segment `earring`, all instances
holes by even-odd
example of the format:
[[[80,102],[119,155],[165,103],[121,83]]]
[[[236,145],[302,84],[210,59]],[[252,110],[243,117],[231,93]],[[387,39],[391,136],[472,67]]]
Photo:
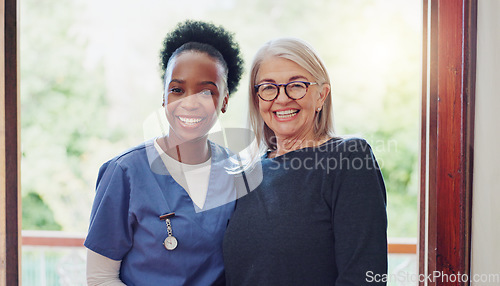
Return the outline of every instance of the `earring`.
[[[318,113],[321,109],[321,107],[317,108],[317,109]]]
[[[223,105],[221,109],[221,112],[224,113],[226,112],[228,101],[228,97],[226,96],[223,101]]]

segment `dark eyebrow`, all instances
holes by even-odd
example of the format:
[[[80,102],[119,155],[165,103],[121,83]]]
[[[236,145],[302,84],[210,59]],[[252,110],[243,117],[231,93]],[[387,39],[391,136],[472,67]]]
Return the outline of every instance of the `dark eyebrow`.
[[[169,84],[173,83],[177,83],[181,84],[185,83],[185,81],[176,79],[172,79],[169,83]]]
[[[204,85],[212,85],[216,87],[217,87],[216,83],[215,83],[211,81],[203,81],[197,84],[201,86]],[[184,84],[185,82],[184,80],[174,79],[172,79],[169,84],[173,83]]]
[[[203,81],[198,84],[200,85],[212,85],[216,87],[217,87],[216,83],[215,83],[211,81]]]

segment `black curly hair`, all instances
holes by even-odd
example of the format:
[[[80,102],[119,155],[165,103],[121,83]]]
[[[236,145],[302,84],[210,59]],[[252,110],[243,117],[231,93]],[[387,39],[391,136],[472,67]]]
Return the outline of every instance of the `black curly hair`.
[[[176,55],[184,51],[193,50],[203,52],[216,59],[222,63],[227,72],[227,86],[230,95],[236,91],[243,71],[243,60],[240,54],[240,49],[238,44],[233,38],[233,33],[230,33],[221,26],[215,26],[214,24],[200,21],[189,20],[177,24],[174,30],[167,34],[163,42],[163,46],[160,52],[160,67],[162,71],[162,79],[164,79],[166,69],[171,58]]]

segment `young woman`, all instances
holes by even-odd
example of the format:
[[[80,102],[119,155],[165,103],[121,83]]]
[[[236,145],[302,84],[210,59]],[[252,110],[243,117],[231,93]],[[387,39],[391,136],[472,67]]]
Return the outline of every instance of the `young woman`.
[[[168,134],[137,146],[106,162],[100,169],[88,234],[84,245],[88,248],[87,275],[89,285],[124,285],[224,285],[224,269],[222,261],[222,239],[229,219],[234,209],[234,180],[225,170],[230,154],[227,150],[207,140],[207,133],[214,124],[220,112],[225,112],[230,94],[235,91],[242,73],[242,61],[237,43],[233,39],[232,34],[221,28],[205,22],[188,21],[179,25],[166,36],[161,54],[161,65],[164,72],[164,89],[163,104],[169,125]]]
[[[252,65],[250,76],[250,115],[253,128],[260,146],[267,150],[262,160],[263,180],[258,188],[238,200],[235,212],[226,232],[223,245],[227,285],[367,285],[366,279],[387,272],[386,205],[386,194],[382,176],[369,145],[363,139],[340,139],[333,136],[331,90],[329,76],[322,61],[308,44],[298,39],[283,38],[269,41],[257,52]]]

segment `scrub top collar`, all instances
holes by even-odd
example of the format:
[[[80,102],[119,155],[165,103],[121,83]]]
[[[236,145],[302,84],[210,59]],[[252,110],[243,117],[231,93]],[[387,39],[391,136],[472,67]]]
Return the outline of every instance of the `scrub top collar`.
[[[234,164],[234,160],[230,160],[231,154],[225,149],[208,140],[211,151],[211,164],[207,194],[203,208],[199,208],[196,204],[192,203],[196,212],[200,212],[212,209],[234,201],[237,197],[235,187],[234,175],[227,171],[235,168]],[[162,176],[169,176],[174,183],[183,189],[172,177],[161,158],[160,154],[154,145],[154,138],[145,142],[145,149],[147,154],[149,165],[153,173]],[[220,188],[220,186],[225,186],[225,188]]]

